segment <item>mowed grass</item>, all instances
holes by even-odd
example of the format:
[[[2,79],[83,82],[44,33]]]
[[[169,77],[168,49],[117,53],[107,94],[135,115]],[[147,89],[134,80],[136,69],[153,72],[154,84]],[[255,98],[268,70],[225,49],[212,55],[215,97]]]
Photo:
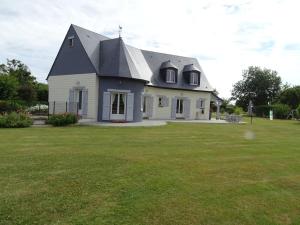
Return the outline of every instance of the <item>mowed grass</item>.
[[[160,224],[177,225],[197,224],[210,225],[300,224],[300,122],[292,121],[273,121],[254,119],[254,125],[218,124],[183,124],[173,123],[163,127],[113,128],[80,126],[61,128],[0,129],[0,225],[33,224],[100,224],[156,225]]]

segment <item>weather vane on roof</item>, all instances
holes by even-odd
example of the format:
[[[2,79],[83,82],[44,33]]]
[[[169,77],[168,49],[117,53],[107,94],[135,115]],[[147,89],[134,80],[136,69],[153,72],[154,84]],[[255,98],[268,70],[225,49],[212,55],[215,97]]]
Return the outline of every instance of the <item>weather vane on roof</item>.
[[[119,39],[121,36],[122,30],[122,26],[119,25]]]

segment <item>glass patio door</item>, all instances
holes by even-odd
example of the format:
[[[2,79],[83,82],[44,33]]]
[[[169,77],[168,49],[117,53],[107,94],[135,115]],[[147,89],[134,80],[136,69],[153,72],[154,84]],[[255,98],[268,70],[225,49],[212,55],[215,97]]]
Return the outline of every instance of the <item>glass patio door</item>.
[[[112,93],[111,96],[111,114],[110,116],[111,120],[125,120],[126,101],[126,94],[124,93]]]

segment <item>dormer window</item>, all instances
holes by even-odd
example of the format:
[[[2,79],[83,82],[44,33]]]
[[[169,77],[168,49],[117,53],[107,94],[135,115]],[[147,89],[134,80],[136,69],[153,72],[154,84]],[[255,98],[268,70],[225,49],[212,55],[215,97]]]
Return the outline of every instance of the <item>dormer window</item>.
[[[74,36],[69,36],[68,39],[68,45],[69,47],[73,47],[74,45]]]
[[[160,76],[163,81],[170,84],[174,84],[177,83],[177,78],[178,68],[169,60],[162,63],[160,69]]]
[[[166,82],[169,83],[176,83],[176,76],[175,71],[171,69],[167,69],[166,74]]]
[[[201,73],[200,69],[199,69],[193,64],[187,64],[189,65],[185,65],[183,69],[183,76],[187,84],[194,86],[199,86],[200,84],[200,77]]]
[[[190,85],[198,85],[199,83],[199,74],[196,72],[191,72],[190,75]]]

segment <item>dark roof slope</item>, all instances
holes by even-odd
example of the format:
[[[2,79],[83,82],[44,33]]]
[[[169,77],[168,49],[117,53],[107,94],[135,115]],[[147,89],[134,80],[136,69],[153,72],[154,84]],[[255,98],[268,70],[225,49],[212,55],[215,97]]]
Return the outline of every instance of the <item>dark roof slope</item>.
[[[123,77],[143,80],[149,82],[149,85],[172,88],[209,91],[213,90],[208,81],[201,67],[195,58],[186,57],[150,51],[138,49],[134,47],[125,44],[122,38],[110,39],[104,36],[75,25],[71,25],[57,56],[50,71],[48,76],[68,74],[95,73],[101,76],[106,76]],[[178,69],[178,82],[174,84],[165,82],[160,75],[160,70],[163,66],[165,68],[172,67]],[[185,71],[190,71],[197,70],[201,73],[199,86],[191,86],[184,81],[182,74]],[[69,48],[67,39],[70,35],[75,37],[73,48]]]
[[[157,86],[172,88],[180,88],[194,90],[212,91],[213,90],[206,77],[206,76],[198,62],[197,59],[188,57],[181,56],[162,53],[154,52],[152,51],[142,50],[144,56],[152,72],[151,83],[152,85]],[[160,73],[160,67],[162,62],[170,61],[173,64],[178,68],[178,82],[174,84],[172,83],[167,83],[161,78]],[[182,76],[183,68],[187,65],[191,65],[192,63],[195,67],[199,69],[201,73],[200,82],[200,86],[192,86],[185,82]]]
[[[127,78],[139,79],[147,81],[149,80],[149,77],[145,76],[147,73],[145,70],[148,66],[145,60],[142,58],[143,56],[140,50],[130,46],[126,45],[122,39],[123,38],[117,38],[115,39],[107,40],[100,42],[100,75],[103,76],[126,77]]]
[[[99,34],[80,27],[75,25],[70,25],[73,26],[80,40],[82,45],[86,52],[90,60],[94,66],[98,74],[99,72],[99,61],[100,63],[99,56],[99,50],[100,42],[105,40],[109,40],[109,38]]]

